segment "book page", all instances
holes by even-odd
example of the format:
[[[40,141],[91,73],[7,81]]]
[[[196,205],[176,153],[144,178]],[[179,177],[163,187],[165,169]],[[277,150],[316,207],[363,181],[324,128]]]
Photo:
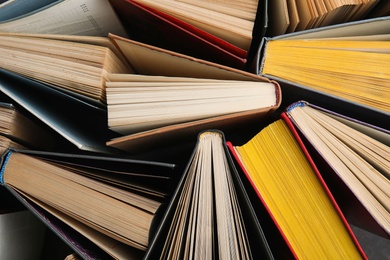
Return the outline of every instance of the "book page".
[[[182,2],[190,4],[196,6],[226,14],[236,17],[242,18],[246,20],[253,21],[255,20],[258,2],[253,0],[245,1],[229,1],[223,0],[219,1],[211,0],[212,1],[206,0],[200,0],[196,1],[186,0],[177,0],[178,2]]]
[[[309,26],[312,21],[313,18],[312,15],[310,11],[310,6],[309,6],[307,1],[305,0],[297,0],[296,3],[297,8],[300,19],[300,21],[298,25],[296,30],[298,31],[305,30]]]
[[[26,33],[24,32],[35,33],[64,34],[107,36],[109,32],[126,37],[127,35],[124,29],[112,8],[107,0],[64,0],[41,11],[25,17],[12,21],[0,24],[0,31],[11,32]]]
[[[286,33],[290,33],[295,31],[300,21],[300,19],[297,8],[296,2],[293,0],[287,0],[288,13],[289,17],[290,23],[287,29]]]

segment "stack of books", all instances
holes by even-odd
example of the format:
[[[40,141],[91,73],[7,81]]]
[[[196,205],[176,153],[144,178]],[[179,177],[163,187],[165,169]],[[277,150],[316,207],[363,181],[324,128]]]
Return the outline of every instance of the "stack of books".
[[[388,257],[390,240],[390,5],[384,0],[348,1],[284,1],[244,0],[240,1],[182,0],[48,0],[44,1],[0,0],[0,190],[7,202],[0,210],[2,220],[16,212],[29,213],[35,221],[60,240],[57,246],[48,246],[49,241],[37,233],[34,255],[58,258],[52,251],[61,244],[67,248],[60,259],[367,259]],[[13,248],[20,238],[0,240],[0,248]],[[2,223],[12,235],[25,222],[12,224]],[[383,243],[383,252],[375,251],[369,245]],[[34,237],[34,228],[26,228],[27,237]],[[20,256],[8,249],[9,258]],[[371,235],[367,241],[359,230]]]

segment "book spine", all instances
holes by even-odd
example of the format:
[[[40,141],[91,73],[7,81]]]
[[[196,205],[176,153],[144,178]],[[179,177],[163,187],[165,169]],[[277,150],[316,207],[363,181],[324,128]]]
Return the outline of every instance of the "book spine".
[[[10,150],[8,151],[7,151],[3,157],[1,165],[0,176],[0,184],[4,186],[5,185],[4,180],[4,173],[6,166],[7,163],[11,154],[12,154],[12,151]]]
[[[263,75],[262,73],[265,62],[266,56],[266,51],[268,43],[268,41],[271,39],[267,37],[264,37],[261,43],[260,50],[259,49],[260,53],[261,60],[259,62],[259,67],[257,73],[257,74],[262,75]]]

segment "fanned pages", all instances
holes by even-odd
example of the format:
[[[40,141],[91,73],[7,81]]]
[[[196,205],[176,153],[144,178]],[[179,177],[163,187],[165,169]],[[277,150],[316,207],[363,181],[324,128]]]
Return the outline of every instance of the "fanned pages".
[[[198,28],[182,20],[133,0],[109,0],[121,20],[127,31],[131,32],[131,39],[162,48],[216,63],[240,69],[244,69],[250,57],[248,52],[216,36]],[[257,52],[258,46],[254,45],[253,49]],[[257,33],[258,38],[261,38],[261,33]]]
[[[149,233],[153,219],[162,202],[167,198],[163,191],[170,186],[174,165],[147,161],[132,160],[127,158],[80,155],[34,151],[9,151],[5,156],[1,172],[1,183],[10,189],[18,191],[33,199],[58,211],[115,240],[143,251],[148,247]]]
[[[342,106],[339,104],[344,102],[343,109],[351,110],[350,114],[366,114],[360,118],[375,116],[382,117],[381,121],[386,120],[390,112],[389,100],[390,96],[389,89],[389,49],[390,17],[381,17],[380,18],[370,19],[309,30],[272,37],[264,39],[261,51],[261,59],[259,63],[259,74],[278,81],[284,86],[283,90],[286,94],[286,106],[301,99],[327,107],[329,103],[336,107]],[[382,122],[381,127],[388,128],[388,124]]]
[[[261,109],[261,108],[274,106],[277,99],[274,84],[267,82],[222,80],[187,78],[135,75],[137,74],[115,75],[110,74],[107,78],[106,86],[108,113],[108,125],[111,129],[124,135],[166,126],[229,114]]]
[[[223,133],[217,130],[206,130],[199,134],[197,144],[164,216],[159,228],[144,259],[274,259],[244,187],[231,160],[224,142]]]
[[[319,91],[333,95],[379,110],[390,113],[390,107],[388,101],[390,98],[390,87],[388,79],[390,75],[390,48],[387,40],[368,40],[360,39],[351,40],[339,38],[340,39],[325,39],[297,40],[299,39],[272,40],[267,42],[261,73],[265,75],[277,77]],[[294,61],[292,66],[290,61]]]
[[[111,49],[107,47],[94,44],[86,44],[72,41],[57,39],[51,39],[49,35],[7,34],[1,34],[0,52],[2,56],[0,63],[0,67],[13,72],[32,78],[41,82],[50,84],[69,91],[74,92],[87,97],[104,104],[106,99],[104,85],[104,76],[108,73],[127,73],[131,71]],[[74,37],[75,40],[82,38],[83,37]]]
[[[173,16],[197,27],[239,47],[244,50],[249,50],[252,38],[252,33],[257,10],[258,1],[248,0],[244,2],[211,1],[192,1],[160,0],[156,1],[142,0],[135,0],[138,2]]]

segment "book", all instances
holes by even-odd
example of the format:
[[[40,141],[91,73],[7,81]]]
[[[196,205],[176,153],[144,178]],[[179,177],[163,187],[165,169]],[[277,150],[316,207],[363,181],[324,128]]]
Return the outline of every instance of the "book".
[[[257,193],[257,202],[264,205],[287,244],[296,259],[307,258],[312,259],[333,258],[351,258],[355,259],[366,258],[365,254],[320,174],[317,168],[306,149],[293,126],[286,115],[282,113],[280,118],[264,128],[243,145],[234,145],[230,142],[227,144],[233,156],[250,183],[252,188]]]
[[[16,61],[11,50],[6,47],[0,51],[5,53],[1,67],[48,85],[53,86],[63,92],[102,108],[106,113],[106,129],[117,132],[118,136],[106,140],[109,147],[117,149],[140,149],[152,144],[156,145],[155,140],[169,141],[176,138],[179,133],[184,138],[196,134],[203,129],[248,122],[255,118],[264,117],[276,110],[282,100],[278,83],[271,81],[266,78],[251,73],[195,58],[110,34],[108,38],[102,37],[72,36],[58,36],[39,34],[3,34],[4,44],[15,45],[19,42]],[[165,113],[174,114],[186,110],[183,117],[176,116],[168,119],[162,114],[155,116],[153,110],[146,111],[145,106],[154,106],[158,100],[167,104]],[[141,100],[144,95],[137,94],[141,88],[150,93],[148,99]],[[224,91],[228,84],[237,91],[230,96],[228,92]],[[148,119],[135,125],[131,119]],[[223,101],[230,102],[232,106],[218,106]],[[22,56],[32,62],[27,66]],[[28,51],[29,47],[34,42],[34,51]],[[187,117],[187,113],[191,109],[192,116]],[[176,98],[180,96],[187,96],[182,100]],[[9,66],[11,60],[15,66]],[[91,51],[96,55],[90,56]],[[13,92],[12,88],[7,93]],[[176,88],[171,84],[177,84]]]
[[[200,79],[179,77],[141,76],[134,74],[112,74],[107,76],[106,88],[108,117],[108,125],[113,131],[126,135],[163,127],[169,125],[195,121],[207,118],[214,118],[219,116],[258,110],[275,106],[278,98],[273,84],[268,82],[228,80]]]
[[[276,1],[269,1],[269,29],[266,34],[269,36],[274,36],[317,28],[337,24],[347,23],[353,21],[365,19],[371,16],[371,12],[379,3],[387,1],[373,0],[361,1],[357,0],[345,1],[310,1],[288,0],[278,0]]]
[[[301,100],[291,105],[286,112],[291,121],[321,159],[328,166],[326,171],[321,172],[323,177],[329,182],[329,186],[348,220],[352,223],[389,239],[390,223],[390,214],[389,210],[390,200],[389,192],[390,188],[390,156],[390,132],[354,119],[341,115]],[[352,197],[347,195],[352,192]]]
[[[104,38],[79,36],[57,39],[55,35],[22,34],[4,33],[1,36],[1,46],[0,51],[4,58],[0,64],[1,68],[8,70],[44,83],[52,84],[71,93],[77,93],[82,96],[95,100],[95,104],[101,103],[105,103],[104,76],[107,73],[130,73],[131,71],[128,65],[119,58],[113,49],[115,47],[103,46],[108,40]],[[83,41],[91,40],[90,44],[76,41]]]
[[[223,80],[236,81],[240,83],[237,87],[243,86],[251,81],[258,82],[259,88],[269,88],[274,94],[270,93],[271,105],[264,103],[264,107],[245,111],[241,111],[237,110],[233,113],[227,113],[209,117],[207,116],[194,120],[178,122],[171,124],[115,138],[107,142],[107,145],[129,152],[140,150],[169,143],[173,140],[177,141],[190,138],[197,135],[200,131],[211,128],[224,129],[252,122],[257,118],[265,118],[271,115],[279,106],[281,99],[281,93],[278,83],[248,72],[243,71],[206,61],[193,58],[193,57],[169,51],[153,46],[141,43],[120,37],[115,37],[114,41],[128,59],[132,65],[140,75],[155,75],[169,77],[174,77],[195,78],[187,80],[194,82],[200,79],[213,80]],[[155,60],[162,61],[153,65],[143,62],[147,59],[153,58]],[[166,78],[166,81],[182,80],[184,79]],[[171,65],[162,67],[161,62]],[[107,95],[110,95],[110,90],[107,90]],[[152,77],[148,80],[152,82]],[[110,109],[108,106],[108,111],[110,114]],[[122,85],[119,81],[118,86]],[[183,87],[181,90],[186,91]],[[178,66],[181,70],[177,70]],[[111,83],[107,82],[107,86]],[[167,96],[171,95],[167,92]]]
[[[155,217],[163,202],[168,199],[170,187],[174,182],[175,165],[167,163],[131,159],[124,157],[105,157],[105,156],[56,153],[28,150],[10,150],[3,159],[1,181],[4,186],[13,193],[18,193],[42,207],[44,212],[55,215],[61,221],[65,220],[73,228],[82,234],[87,233],[92,236],[87,230],[91,228],[100,233],[135,249],[145,251],[148,245],[150,231],[153,221],[158,221]],[[116,251],[115,246],[110,249],[107,243],[102,249]],[[76,225],[79,221],[82,225]],[[111,242],[112,245],[119,244]],[[88,228],[83,228],[84,224]],[[97,239],[97,235],[93,238]]]
[[[36,33],[53,34],[76,35],[107,36],[109,32],[123,36],[127,36],[124,28],[110,4],[107,0],[85,0],[81,1],[77,0],[37,1],[22,1],[18,0],[4,6],[4,12],[7,11],[5,18],[10,18],[0,23],[0,31],[4,32],[25,33]],[[29,2],[37,2],[32,4]],[[19,7],[21,5],[24,7]]]
[[[247,52],[233,45],[188,23],[152,8],[131,0],[109,0],[125,28],[128,34],[130,39],[183,54],[240,69],[244,69],[246,63]]]
[[[257,52],[260,41],[265,32],[267,5],[266,1],[242,1],[237,3],[220,1],[159,1],[111,0],[110,1],[126,29],[130,38],[145,43],[198,58],[249,71],[252,70],[253,59]]]
[[[376,40],[344,40],[339,38],[335,40],[322,38],[324,39],[271,41],[267,43],[266,54],[262,68],[262,73],[265,75],[277,76],[287,80],[338,96],[389,113],[390,109],[388,102],[389,94],[387,80],[389,76],[385,73],[389,71],[386,66],[388,63],[388,54],[389,48],[386,40],[374,39]],[[277,53],[287,53],[288,59],[294,59],[294,66],[285,63],[285,55],[282,60]]]
[[[274,259],[261,226],[256,216],[240,178],[237,173],[224,141],[223,133],[217,130],[205,130],[199,134],[195,148],[181,178],[158,228],[144,259],[180,259],[190,257],[204,259]]]
[[[330,26],[312,30],[264,39],[262,53],[259,64],[259,74],[282,83],[287,94],[299,91],[299,94],[310,96],[312,100],[308,100],[304,95],[299,98],[324,106],[328,103],[337,106],[339,101],[351,104],[361,111],[374,111],[370,114],[388,118],[390,107],[388,101],[389,97],[388,72],[388,46],[387,41],[390,21],[389,17],[383,17],[334,26]],[[297,100],[284,100],[291,103]],[[290,60],[294,60],[294,66],[291,65]]]

